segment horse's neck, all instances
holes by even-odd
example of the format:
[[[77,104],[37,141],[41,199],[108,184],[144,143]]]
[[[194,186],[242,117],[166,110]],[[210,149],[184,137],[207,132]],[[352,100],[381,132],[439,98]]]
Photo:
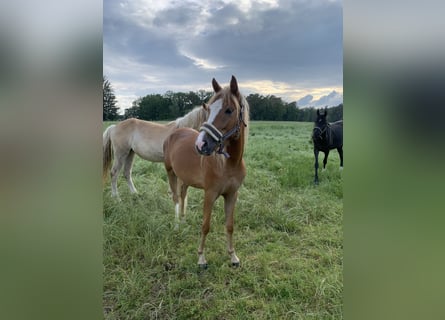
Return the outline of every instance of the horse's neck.
[[[177,123],[176,121],[172,121],[164,125],[170,130],[174,130],[173,129],[177,128]]]
[[[196,108],[190,112],[183,117],[177,119],[176,121],[177,127],[189,127],[198,130],[201,125],[205,120],[204,118],[203,120],[202,112],[204,112],[200,109]]]
[[[232,139],[227,147],[227,151],[230,156],[227,160],[228,160],[228,163],[235,165],[239,165],[243,158],[245,139],[244,132],[244,128],[240,128],[240,134],[238,139]]]

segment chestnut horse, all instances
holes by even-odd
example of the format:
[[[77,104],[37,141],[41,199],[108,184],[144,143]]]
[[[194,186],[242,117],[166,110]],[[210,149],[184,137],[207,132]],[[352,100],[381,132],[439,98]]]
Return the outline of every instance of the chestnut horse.
[[[119,198],[117,186],[117,180],[120,171],[124,165],[124,175],[127,181],[131,193],[138,193],[133,183],[131,175],[132,167],[135,154],[146,160],[154,162],[164,162],[163,143],[166,137],[175,129],[181,127],[190,127],[198,129],[208,116],[208,112],[205,106],[200,106],[195,108],[184,116],[166,124],[162,124],[131,118],[110,126],[103,132],[103,180],[105,181],[111,166],[114,151],[114,162],[111,171],[111,186],[112,196]]]
[[[202,126],[199,133],[191,128],[176,129],[164,142],[165,167],[167,172],[175,206],[176,216],[176,228],[178,227],[179,215],[184,221],[187,196],[187,190],[188,186],[204,189],[204,196],[203,219],[200,244],[198,250],[198,265],[203,268],[207,267],[204,251],[205,240],[210,228],[211,211],[217,198],[222,195],[224,199],[224,207],[226,223],[227,249],[231,259],[232,266],[236,267],[240,265],[240,260],[236,255],[232,240],[234,221],[234,211],[239,189],[246,174],[246,169],[243,158],[244,147],[247,142],[249,119],[249,107],[245,97],[239,93],[237,81],[233,75],[229,86],[223,89],[214,78],[212,82],[214,93],[207,106],[210,113],[208,120]]]

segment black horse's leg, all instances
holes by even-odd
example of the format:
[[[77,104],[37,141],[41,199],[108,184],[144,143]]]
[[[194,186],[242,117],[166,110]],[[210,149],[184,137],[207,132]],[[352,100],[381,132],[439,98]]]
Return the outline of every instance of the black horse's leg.
[[[341,146],[337,148],[338,154],[339,152],[340,162],[340,169],[343,169],[343,151],[342,146]]]
[[[319,150],[316,148],[314,148],[315,163],[314,165],[315,169],[315,173],[314,182],[316,184],[318,184],[318,166],[319,168],[318,162],[318,158]]]
[[[323,162],[323,169],[327,168],[326,167],[327,162],[329,153],[329,150],[325,151],[325,154]]]

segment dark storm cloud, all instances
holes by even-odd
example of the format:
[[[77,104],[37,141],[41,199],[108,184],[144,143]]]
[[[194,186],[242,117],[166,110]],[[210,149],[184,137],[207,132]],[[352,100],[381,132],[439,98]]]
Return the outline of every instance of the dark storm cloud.
[[[247,15],[232,5],[213,12],[207,20],[209,31],[206,35],[191,40],[188,46],[189,49],[202,57],[221,65],[229,66],[235,69],[239,69],[248,76],[266,78],[277,81],[292,81],[300,77],[333,77],[332,83],[341,79],[342,61],[342,7],[337,4],[329,4],[323,7],[303,6],[295,2],[289,8],[278,8],[265,11],[256,11],[253,7]]]
[[[139,85],[147,90],[156,90],[162,93],[188,84],[191,90],[198,90],[197,86],[209,88],[210,80],[214,77],[225,84],[233,73],[243,82],[268,81],[283,83],[298,90],[322,87],[342,88],[342,3],[330,1],[282,1],[276,5],[270,5],[263,3],[233,3],[198,1],[185,1],[173,4],[167,1],[150,3],[146,0],[130,2],[117,2],[105,1],[104,6],[104,69],[112,82],[146,82]],[[141,80],[143,75],[150,76],[153,81]],[[134,65],[124,64],[120,66],[122,59]],[[132,72],[135,78],[130,80]]]
[[[119,13],[115,14],[104,14],[104,50],[109,51],[105,54],[124,56],[135,61],[152,65],[166,65],[178,67],[190,64],[189,60],[178,54],[174,39],[166,36],[158,32],[156,27],[148,28],[144,24],[144,19],[137,23],[134,18]]]

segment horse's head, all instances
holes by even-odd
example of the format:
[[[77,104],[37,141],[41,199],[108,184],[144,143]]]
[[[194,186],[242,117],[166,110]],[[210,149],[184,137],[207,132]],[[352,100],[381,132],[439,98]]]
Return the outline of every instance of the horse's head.
[[[327,108],[325,108],[324,113],[320,113],[320,109],[317,109],[317,116],[314,125],[312,137],[314,141],[322,142],[322,141],[326,140],[326,132],[328,127],[327,116]]]
[[[226,141],[238,138],[240,133],[240,126],[244,125],[243,116],[244,108],[241,104],[241,95],[239,91],[236,78],[232,75],[230,86],[223,89],[214,78],[211,82],[215,93],[206,106],[209,111],[209,116],[207,120],[200,129],[200,133],[195,143],[196,150],[203,155],[210,155],[218,148],[218,152],[227,155],[223,150]]]

